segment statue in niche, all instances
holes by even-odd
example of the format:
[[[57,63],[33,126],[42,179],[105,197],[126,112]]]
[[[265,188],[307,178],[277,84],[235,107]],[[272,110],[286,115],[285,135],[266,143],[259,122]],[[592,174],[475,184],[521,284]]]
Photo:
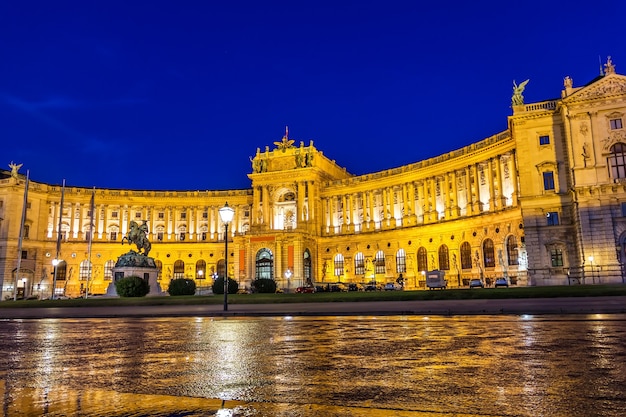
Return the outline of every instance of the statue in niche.
[[[524,103],[524,98],[522,94],[525,89],[526,84],[530,81],[528,79],[518,85],[516,83],[514,79],[513,83],[513,87],[512,104],[514,106],[523,105]]]
[[[586,141],[582,146],[582,153],[581,155],[583,158],[584,165],[586,168],[587,164],[587,160],[591,158],[590,157],[589,150],[588,149],[589,145]]]
[[[11,168],[11,177],[17,179],[18,177],[18,171],[22,166],[24,164],[15,164],[12,160],[11,162],[8,166]]]

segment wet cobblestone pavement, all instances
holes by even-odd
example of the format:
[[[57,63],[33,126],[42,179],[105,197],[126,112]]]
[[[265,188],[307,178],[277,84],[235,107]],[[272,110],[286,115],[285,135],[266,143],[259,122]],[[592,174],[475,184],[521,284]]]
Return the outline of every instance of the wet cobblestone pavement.
[[[515,316],[466,316],[446,317],[408,316],[193,318],[6,319],[0,321],[0,392],[5,416],[418,416],[617,416],[626,414],[626,315]]]

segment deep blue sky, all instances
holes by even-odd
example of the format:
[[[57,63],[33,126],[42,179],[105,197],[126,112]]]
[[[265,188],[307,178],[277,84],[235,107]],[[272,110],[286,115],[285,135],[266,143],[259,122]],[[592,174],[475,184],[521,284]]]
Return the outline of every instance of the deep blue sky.
[[[599,57],[612,56],[618,73],[626,73],[623,21],[626,1],[606,0],[600,3],[541,1],[313,1],[34,1],[4,1],[0,8],[0,162],[6,170],[10,161],[24,164],[20,172],[30,171],[31,180],[89,187],[178,190],[249,188],[250,156],[283,137],[285,125],[296,142],[314,140],[315,146],[355,175],[374,172],[432,157],[506,130],[513,81],[530,80],[524,93],[527,103],[559,97],[565,75],[572,76],[576,88],[599,75]]]

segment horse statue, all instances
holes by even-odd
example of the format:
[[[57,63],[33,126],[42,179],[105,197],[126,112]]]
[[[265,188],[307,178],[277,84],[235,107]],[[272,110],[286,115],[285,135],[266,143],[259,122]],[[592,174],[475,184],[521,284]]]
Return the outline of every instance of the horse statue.
[[[134,221],[130,221],[130,229],[127,234],[127,235],[122,238],[122,245],[124,244],[124,240],[128,241],[129,244],[134,243],[137,247],[140,254],[147,256],[151,248],[151,244],[147,237],[148,227],[145,221],[140,225]]]

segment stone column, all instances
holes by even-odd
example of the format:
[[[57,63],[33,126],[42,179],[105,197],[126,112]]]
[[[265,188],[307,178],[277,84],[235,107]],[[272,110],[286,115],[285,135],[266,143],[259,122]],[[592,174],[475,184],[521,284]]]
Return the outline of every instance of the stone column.
[[[495,211],[496,207],[496,200],[494,183],[493,172],[493,164],[494,166],[493,158],[489,158],[486,163],[487,167],[487,179],[489,190],[490,195],[489,200],[490,211]]]
[[[473,211],[474,213],[478,213],[482,212],[482,204],[480,198],[480,179],[478,171],[478,164],[473,164],[472,167],[475,185],[475,197]]]
[[[473,214],[473,194],[471,189],[470,174],[471,170],[469,166],[465,168],[465,183],[466,205],[466,215],[469,216]]]

